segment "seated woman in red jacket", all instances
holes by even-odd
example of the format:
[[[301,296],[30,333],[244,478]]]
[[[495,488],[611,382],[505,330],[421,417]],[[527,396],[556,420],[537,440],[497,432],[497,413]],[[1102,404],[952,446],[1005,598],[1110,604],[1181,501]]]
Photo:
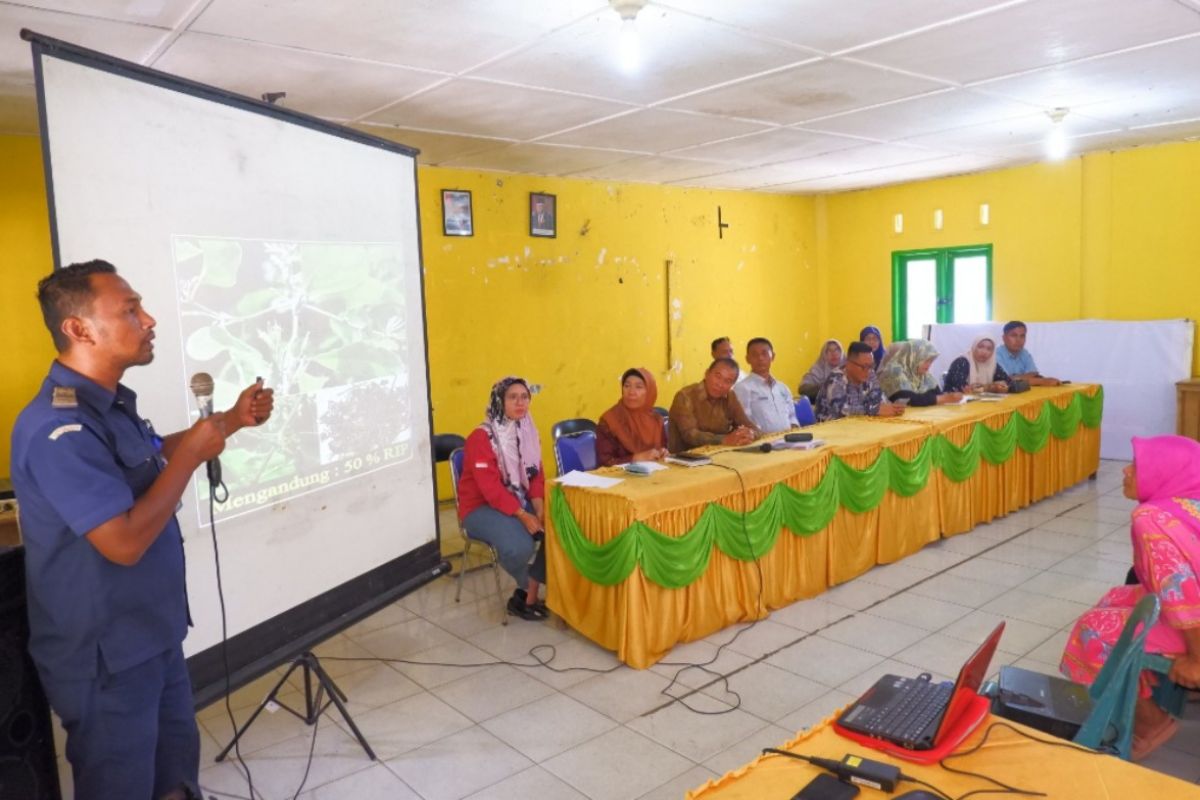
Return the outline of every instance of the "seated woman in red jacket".
[[[544,477],[538,433],[529,414],[530,392],[524,378],[506,377],[493,385],[485,421],[466,438],[462,473],[458,483],[458,507],[461,523],[471,537],[488,543],[496,549],[501,565],[517,582],[517,587],[507,605],[508,613],[528,620],[545,619],[549,612],[538,598],[539,584],[546,582],[545,550],[540,546],[544,535]]]
[[[638,461],[658,460],[667,456],[665,426],[662,418],[654,410],[657,393],[656,383],[652,374],[644,368],[631,368],[622,375],[622,399],[603,414],[595,431],[597,462],[601,467]]]

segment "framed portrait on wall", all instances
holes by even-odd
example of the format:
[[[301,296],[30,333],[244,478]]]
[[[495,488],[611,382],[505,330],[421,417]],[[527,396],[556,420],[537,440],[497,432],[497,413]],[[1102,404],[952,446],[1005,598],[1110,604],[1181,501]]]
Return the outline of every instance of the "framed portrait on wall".
[[[556,195],[544,193],[530,193],[530,236],[554,238],[556,234]]]
[[[447,236],[464,236],[468,237],[473,235],[473,221],[471,192],[466,190],[458,190],[448,189],[442,191],[443,221],[443,233]]]

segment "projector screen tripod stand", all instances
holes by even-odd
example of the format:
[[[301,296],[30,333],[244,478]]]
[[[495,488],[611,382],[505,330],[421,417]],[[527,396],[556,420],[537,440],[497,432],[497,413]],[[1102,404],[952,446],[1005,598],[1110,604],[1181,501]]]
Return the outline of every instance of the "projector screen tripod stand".
[[[310,726],[315,725],[318,719],[331,704],[335,705],[360,745],[371,760],[376,761],[377,757],[350,715],[345,705],[348,699],[321,665],[316,655],[309,651],[305,651],[295,658],[285,673],[248,719],[236,732],[233,738],[214,759],[221,763],[262,712],[273,704],[289,712]],[[304,713],[294,709],[278,699],[278,694],[294,671],[299,668],[303,670]]]

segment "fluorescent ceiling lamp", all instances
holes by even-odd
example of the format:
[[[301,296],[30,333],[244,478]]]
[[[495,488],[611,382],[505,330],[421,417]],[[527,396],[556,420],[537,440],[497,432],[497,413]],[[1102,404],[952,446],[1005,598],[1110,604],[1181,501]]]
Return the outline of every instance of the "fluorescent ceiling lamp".
[[[617,46],[617,62],[620,69],[627,74],[633,74],[639,71],[642,63],[642,51],[639,33],[636,23],[636,17],[639,11],[644,7],[646,0],[610,0],[610,5],[619,15],[622,21]]]
[[[1052,125],[1046,140],[1046,153],[1048,158],[1053,161],[1062,160],[1068,154],[1069,148],[1066,131],[1062,122],[1070,109],[1060,107],[1047,112],[1047,116],[1051,119]]]

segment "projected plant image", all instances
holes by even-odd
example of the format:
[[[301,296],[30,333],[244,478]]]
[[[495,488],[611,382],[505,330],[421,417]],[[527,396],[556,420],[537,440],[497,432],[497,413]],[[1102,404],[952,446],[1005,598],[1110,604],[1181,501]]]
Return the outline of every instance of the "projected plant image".
[[[268,428],[243,430],[221,457],[230,498],[219,510],[219,517],[242,512],[409,457],[409,430],[407,321],[404,316],[403,264],[398,246],[383,244],[305,243],[175,236],[174,257],[187,372],[208,371],[215,379],[218,408],[261,375],[276,392],[276,412]]]

